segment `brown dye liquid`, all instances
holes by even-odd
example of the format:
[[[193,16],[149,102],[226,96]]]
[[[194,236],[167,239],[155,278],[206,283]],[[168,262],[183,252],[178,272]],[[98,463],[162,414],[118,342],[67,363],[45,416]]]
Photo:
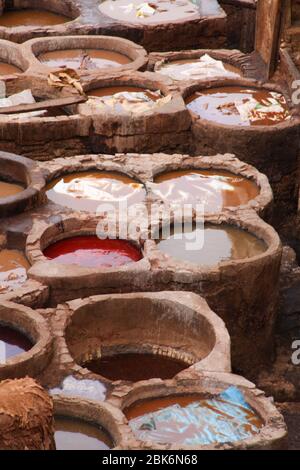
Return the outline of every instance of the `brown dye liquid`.
[[[172,227],[170,237],[158,242],[158,248],[163,252],[176,259],[203,266],[214,266],[225,261],[247,259],[260,255],[265,252],[267,248],[266,244],[255,236],[244,230],[227,225],[216,226],[211,224],[206,224],[203,232],[202,228],[196,228],[190,224],[185,224],[185,230],[183,234],[182,224]]]
[[[0,62],[0,75],[8,75],[16,73],[22,73],[22,70],[15,66],[14,65],[3,62]]]
[[[131,93],[143,93],[150,99],[154,101],[157,101],[160,97],[157,93],[153,92],[150,91],[140,87],[128,86],[117,86],[113,87],[105,87],[92,90],[88,92],[88,96],[107,97],[112,96],[118,93],[126,92]]]
[[[234,418],[220,409],[208,399],[196,394],[180,395],[146,399],[135,403],[123,411],[129,421],[146,415],[160,411],[172,406],[177,405],[182,409],[186,408],[189,405],[198,403],[205,413],[205,408],[210,410],[220,416],[224,422],[234,420]],[[189,418],[186,416],[184,423],[179,421],[176,411],[173,409],[169,414],[168,422],[155,419],[155,429],[153,432],[160,436],[160,442],[181,443],[185,443],[199,435],[217,437],[219,430],[216,420],[206,423],[204,430],[196,418],[198,416],[196,413],[193,420],[191,411]],[[251,435],[257,433],[257,430],[263,427],[263,420],[256,414],[254,410],[243,407],[244,421],[238,425],[243,427],[243,431],[247,432]],[[140,433],[148,430],[148,426],[142,425],[141,429],[134,431],[138,438]],[[221,426],[220,433],[224,442],[224,433],[227,429]],[[218,397],[217,401],[221,404],[227,403]],[[240,406],[236,405],[237,411]],[[253,427],[257,428],[255,432]],[[148,425],[151,424],[150,419]]]
[[[212,170],[184,170],[180,171],[173,171],[156,176],[154,181],[156,185],[152,189],[155,194],[160,198],[175,204],[192,204],[201,203],[205,204],[205,211],[208,213],[215,213],[220,211],[226,207],[236,207],[246,204],[257,197],[260,191],[258,187],[253,181],[238,175],[226,171]]]
[[[56,450],[107,450],[113,448],[113,442],[106,432],[101,427],[79,419],[61,416],[57,416],[55,419],[55,436]]]
[[[0,251],[0,293],[3,293],[3,291],[10,290],[17,287],[26,281],[27,277],[27,271],[30,266],[27,260],[23,254],[17,250],[10,250],[4,249]]]
[[[65,16],[59,14],[44,10],[34,9],[21,9],[19,10],[5,11],[0,17],[0,26],[11,28],[21,26],[52,26],[65,23],[71,20]]]
[[[38,56],[38,59],[43,63],[49,67],[54,68],[66,67],[76,69],[89,69],[114,68],[131,62],[130,58],[120,53],[112,51],[99,49],[66,49],[64,50],[57,50],[44,53]]]
[[[262,114],[257,114],[258,110],[250,117],[243,120],[235,104],[249,103],[254,98],[257,102],[259,107],[266,105],[268,99],[272,99],[271,91],[260,89],[250,89],[243,87],[227,87],[213,88],[201,92],[197,92],[186,99],[187,108],[203,119],[226,125],[247,126],[259,126],[257,125],[270,126],[285,121],[291,117],[287,103],[283,95],[277,95],[283,110],[276,112],[270,112]]]
[[[57,178],[47,185],[47,195],[48,199],[57,204],[77,210],[95,212],[101,203],[110,203],[118,206],[118,202],[126,202],[130,204],[140,203],[144,200],[146,193],[143,185],[128,177],[119,173],[112,172],[89,171],[91,172],[80,172],[74,173]]]
[[[23,191],[24,191],[24,187],[21,185],[13,183],[9,183],[4,181],[0,181],[0,199],[8,197],[13,196]]]
[[[134,353],[118,354],[97,359],[96,359],[84,364],[84,367],[95,373],[107,378],[113,381],[120,380],[136,382],[142,380],[148,380],[152,378],[170,379],[189,366],[181,361],[174,358],[154,354]]]
[[[18,355],[22,353],[30,350],[33,346],[31,342],[25,335],[9,326],[1,325],[0,323],[0,364],[10,358]]]

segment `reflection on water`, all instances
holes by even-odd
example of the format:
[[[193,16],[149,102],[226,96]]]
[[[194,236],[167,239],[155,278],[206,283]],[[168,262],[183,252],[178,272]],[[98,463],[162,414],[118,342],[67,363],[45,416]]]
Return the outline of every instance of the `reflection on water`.
[[[177,224],[172,228],[170,237],[164,240],[158,241],[158,246],[161,251],[176,259],[204,266],[213,266],[217,265],[221,262],[229,260],[235,260],[251,258],[265,252],[267,248],[264,242],[248,232],[229,225],[225,225],[218,226],[210,224],[205,224],[204,231],[202,227],[196,228],[191,224],[185,224],[184,228],[184,232],[181,224]]]
[[[149,399],[137,403],[126,409],[125,414],[129,421],[129,424],[135,435],[139,440],[165,444],[177,444],[194,446],[238,441],[243,440],[258,434],[263,424],[262,420],[254,411],[246,401],[242,392],[235,387],[231,387],[213,398],[204,398],[196,395],[174,396]]]
[[[259,187],[252,181],[243,177],[226,171],[212,170],[184,170],[180,171],[173,171],[161,174],[156,177],[154,181],[155,183],[152,187],[152,191],[160,198],[174,204],[191,204],[194,206],[197,204],[204,204],[206,213],[215,213],[219,212],[226,207],[236,207],[247,204],[251,200],[256,198],[259,194]]]
[[[125,202],[129,205],[143,202],[146,192],[143,185],[129,177],[115,172],[111,172],[89,171],[90,172],[77,172],[54,179],[47,187],[47,195],[48,199],[55,203],[75,210],[82,211],[96,212],[100,204],[105,203],[113,204],[117,207],[120,202]]]

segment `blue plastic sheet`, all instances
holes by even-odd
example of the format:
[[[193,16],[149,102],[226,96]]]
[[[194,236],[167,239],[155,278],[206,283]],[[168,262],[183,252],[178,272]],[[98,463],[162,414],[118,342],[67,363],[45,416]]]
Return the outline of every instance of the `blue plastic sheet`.
[[[261,420],[245,400],[243,393],[237,388],[233,386],[211,399],[202,399],[191,403],[184,407],[177,404],[159,410],[130,420],[130,426],[138,439],[144,441],[151,441],[157,443],[168,443],[188,445],[192,446],[218,443],[235,442],[246,439],[258,433],[262,424]]]

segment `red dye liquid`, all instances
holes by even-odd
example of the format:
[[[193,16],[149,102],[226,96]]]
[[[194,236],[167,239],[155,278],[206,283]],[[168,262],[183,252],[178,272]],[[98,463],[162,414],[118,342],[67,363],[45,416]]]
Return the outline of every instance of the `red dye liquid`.
[[[74,264],[89,268],[110,267],[115,267],[139,261],[142,257],[141,251],[129,242],[124,240],[112,240],[108,239],[102,240],[95,236],[79,236],[58,241],[44,250],[44,254],[48,259],[52,259],[61,264]]]

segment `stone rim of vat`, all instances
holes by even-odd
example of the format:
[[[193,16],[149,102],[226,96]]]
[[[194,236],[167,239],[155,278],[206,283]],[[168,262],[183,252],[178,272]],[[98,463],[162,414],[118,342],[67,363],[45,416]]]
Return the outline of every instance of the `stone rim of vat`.
[[[197,49],[193,50],[189,50],[165,52],[160,53],[152,52],[149,54],[148,69],[149,70],[165,77],[166,75],[160,73],[160,67],[163,65],[169,64],[174,61],[181,60],[200,59],[203,55],[207,54],[214,59],[222,61],[226,64],[236,67],[242,76],[252,78],[251,69],[247,70],[250,63],[249,55],[245,54],[238,50],[218,49]],[[200,79],[187,78],[186,80],[175,80],[171,78],[173,84],[181,87],[193,84]]]
[[[230,345],[230,338],[223,320],[210,309],[205,299],[194,293],[180,291],[176,292],[170,291],[160,292],[137,292],[126,294],[110,294],[93,296],[83,299],[76,299],[66,303],[66,308],[56,310],[55,317],[58,321],[59,327],[54,333],[61,339],[57,344],[58,349],[57,354],[69,358],[65,362],[64,376],[78,374],[86,378],[88,376],[106,383],[110,386],[117,382],[96,374],[80,364],[80,359],[86,355],[84,351],[75,357],[74,351],[70,347],[70,341],[68,329],[72,327],[72,323],[81,312],[86,310],[92,312],[94,307],[108,304],[115,305],[118,310],[118,301],[124,301],[128,303],[143,302],[150,304],[158,309],[158,317],[161,308],[173,306],[172,316],[180,328],[180,315],[186,315],[192,322],[199,321],[199,326],[207,329],[205,334],[212,340],[213,344],[208,341],[206,345],[206,349],[202,358],[203,351],[198,350],[199,357],[196,360],[197,350],[196,338],[190,346],[176,344],[172,346],[161,344],[155,345],[153,339],[145,340],[149,346],[153,342],[153,354],[156,347],[160,347],[163,352],[176,354],[176,358],[184,356],[184,358],[191,357],[195,358],[195,362],[190,365],[186,362],[187,366],[175,376],[179,378],[202,370],[226,372],[231,372]],[[118,345],[113,342],[109,343],[106,338],[105,344],[111,351]],[[124,330],[124,344],[126,340],[126,335]],[[144,348],[142,352],[149,351]]]
[[[268,91],[273,91],[282,94],[285,98],[291,114],[291,119],[268,126],[264,125],[250,126],[240,126],[229,124],[224,124],[202,118],[192,111],[189,110],[195,132],[197,132],[197,128],[219,129],[225,132],[239,132],[243,135],[248,134],[258,134],[262,133],[267,134],[275,134],[283,130],[291,128],[298,128],[300,121],[300,117],[295,106],[293,106],[291,99],[283,88],[276,83],[266,82],[268,83],[263,83],[257,80],[240,77],[239,79],[231,79],[199,80],[195,83],[182,88],[182,94],[184,101],[195,92],[198,91],[204,91],[212,88],[233,86],[244,87],[255,89],[262,89]]]
[[[12,41],[21,43],[37,35],[44,34],[55,34],[62,35],[67,33],[69,29],[76,25],[80,19],[81,14],[80,9],[75,2],[69,0],[62,2],[58,2],[54,0],[30,0],[30,3],[26,0],[18,0],[18,5],[12,10],[31,9],[37,9],[49,12],[60,14],[69,18],[69,21],[56,25],[34,26],[18,26],[10,27],[0,26],[0,34],[7,39]]]
[[[27,337],[33,341],[33,347],[28,351],[11,358],[4,364],[0,364],[0,380],[25,377],[27,375],[35,377],[41,373],[47,366],[51,358],[53,342],[47,320],[37,312],[28,307],[0,299],[0,322],[17,329],[19,331],[24,333]]]
[[[128,431],[126,423],[126,419],[121,411],[117,408],[106,402],[97,402],[82,398],[76,397],[68,397],[61,395],[53,395],[54,416],[62,416],[82,420],[93,425],[98,425],[105,430],[113,445],[112,449],[126,449],[130,434]]]
[[[154,178],[170,171],[212,169],[229,171],[234,174],[247,178],[257,184],[259,189],[259,193],[257,197],[251,200],[247,204],[229,208],[232,211],[252,209],[265,219],[269,219],[271,216],[273,201],[273,193],[267,177],[252,166],[239,160],[233,154],[219,154],[212,156],[197,156],[193,157],[185,154],[174,154],[156,153],[154,154],[119,154],[116,156],[101,154],[95,155],[82,155],[57,159],[47,162],[40,162],[38,163],[48,185],[54,179],[74,172],[87,171],[91,171],[116,172],[132,178],[143,184],[146,192],[145,200],[151,203],[160,200],[153,192],[152,186]],[[163,201],[166,206],[169,205],[168,201]]]
[[[43,74],[47,75],[52,71],[60,69],[56,67],[51,68],[39,61],[38,56],[41,53],[67,49],[93,48],[98,49],[103,49],[109,51],[117,52],[126,56],[131,60],[128,64],[121,64],[115,68],[105,67],[93,71],[83,70],[76,70],[77,74],[82,77],[105,76],[113,77],[122,73],[139,70],[145,68],[148,60],[148,56],[146,50],[141,46],[127,39],[114,36],[103,36],[99,35],[93,36],[87,36],[80,35],[76,36],[57,36],[36,38],[25,42],[20,46],[23,54],[27,59],[29,63],[28,74]]]
[[[193,446],[193,450],[266,450],[285,449],[287,444],[287,429],[282,415],[276,408],[272,398],[266,397],[264,392],[256,388],[255,384],[252,383],[240,376],[228,373],[199,371],[195,374],[187,372],[186,377],[165,381],[154,379],[137,383],[130,386],[120,384],[112,392],[108,400],[109,403],[122,410],[136,402],[143,399],[159,397],[175,394],[199,393],[204,395],[208,393],[214,395],[219,393],[230,386],[236,386],[244,393],[248,402],[263,420],[264,425],[258,434],[247,439],[236,442],[231,442],[223,444],[218,443],[209,445]],[[163,445],[159,445],[149,441],[146,442],[138,441],[139,448],[144,449],[149,449],[190,450],[191,446],[171,444]]]
[[[21,72],[17,72],[6,74],[0,77],[2,81],[7,77],[9,77],[16,74],[21,75],[25,73],[29,67],[29,63],[27,59],[24,55],[20,46],[10,41],[4,39],[0,39],[0,62],[2,62],[13,65],[19,68]]]
[[[84,85],[84,91],[90,91],[97,88],[123,85],[136,86],[153,91],[158,90],[162,92],[162,98],[170,97],[170,100],[159,106],[154,107],[141,113],[136,114],[128,111],[120,112],[113,109],[105,109],[104,111],[95,113],[85,103],[78,106],[78,111],[83,116],[92,118],[94,133],[104,135],[113,139],[122,138],[133,135],[141,136],[144,134],[154,134],[160,131],[170,133],[184,131],[190,128],[191,120],[179,90],[171,87],[171,83],[169,79],[150,72],[132,72],[130,73],[108,78],[97,78],[86,81]]]
[[[1,167],[0,172],[0,178],[4,176],[5,180],[26,185],[23,191],[12,196],[0,198],[0,217],[8,217],[31,209],[43,203],[44,201],[44,195],[43,191],[45,187],[46,183],[38,164],[27,158],[17,155],[1,151],[0,154]]]
[[[279,236],[273,227],[265,222],[253,211],[245,211],[237,210],[234,214],[230,210],[226,210],[218,215],[207,215],[204,219],[204,224],[212,224],[218,226],[223,225],[227,225],[244,230],[255,236],[266,244],[266,250],[262,253],[249,258],[239,259],[233,259],[221,262],[213,266],[203,266],[183,261],[176,259],[161,251],[158,244],[159,239],[155,240],[146,240],[144,244],[144,250],[145,258],[149,260],[153,271],[165,270],[173,272],[178,282],[183,281],[192,274],[203,280],[213,280],[239,266],[250,266],[276,256],[281,252],[281,242]],[[153,225],[153,230],[158,232],[163,225],[162,219],[155,225]],[[181,219],[171,217],[171,224],[181,223]],[[194,213],[192,221],[196,221],[196,216]]]

